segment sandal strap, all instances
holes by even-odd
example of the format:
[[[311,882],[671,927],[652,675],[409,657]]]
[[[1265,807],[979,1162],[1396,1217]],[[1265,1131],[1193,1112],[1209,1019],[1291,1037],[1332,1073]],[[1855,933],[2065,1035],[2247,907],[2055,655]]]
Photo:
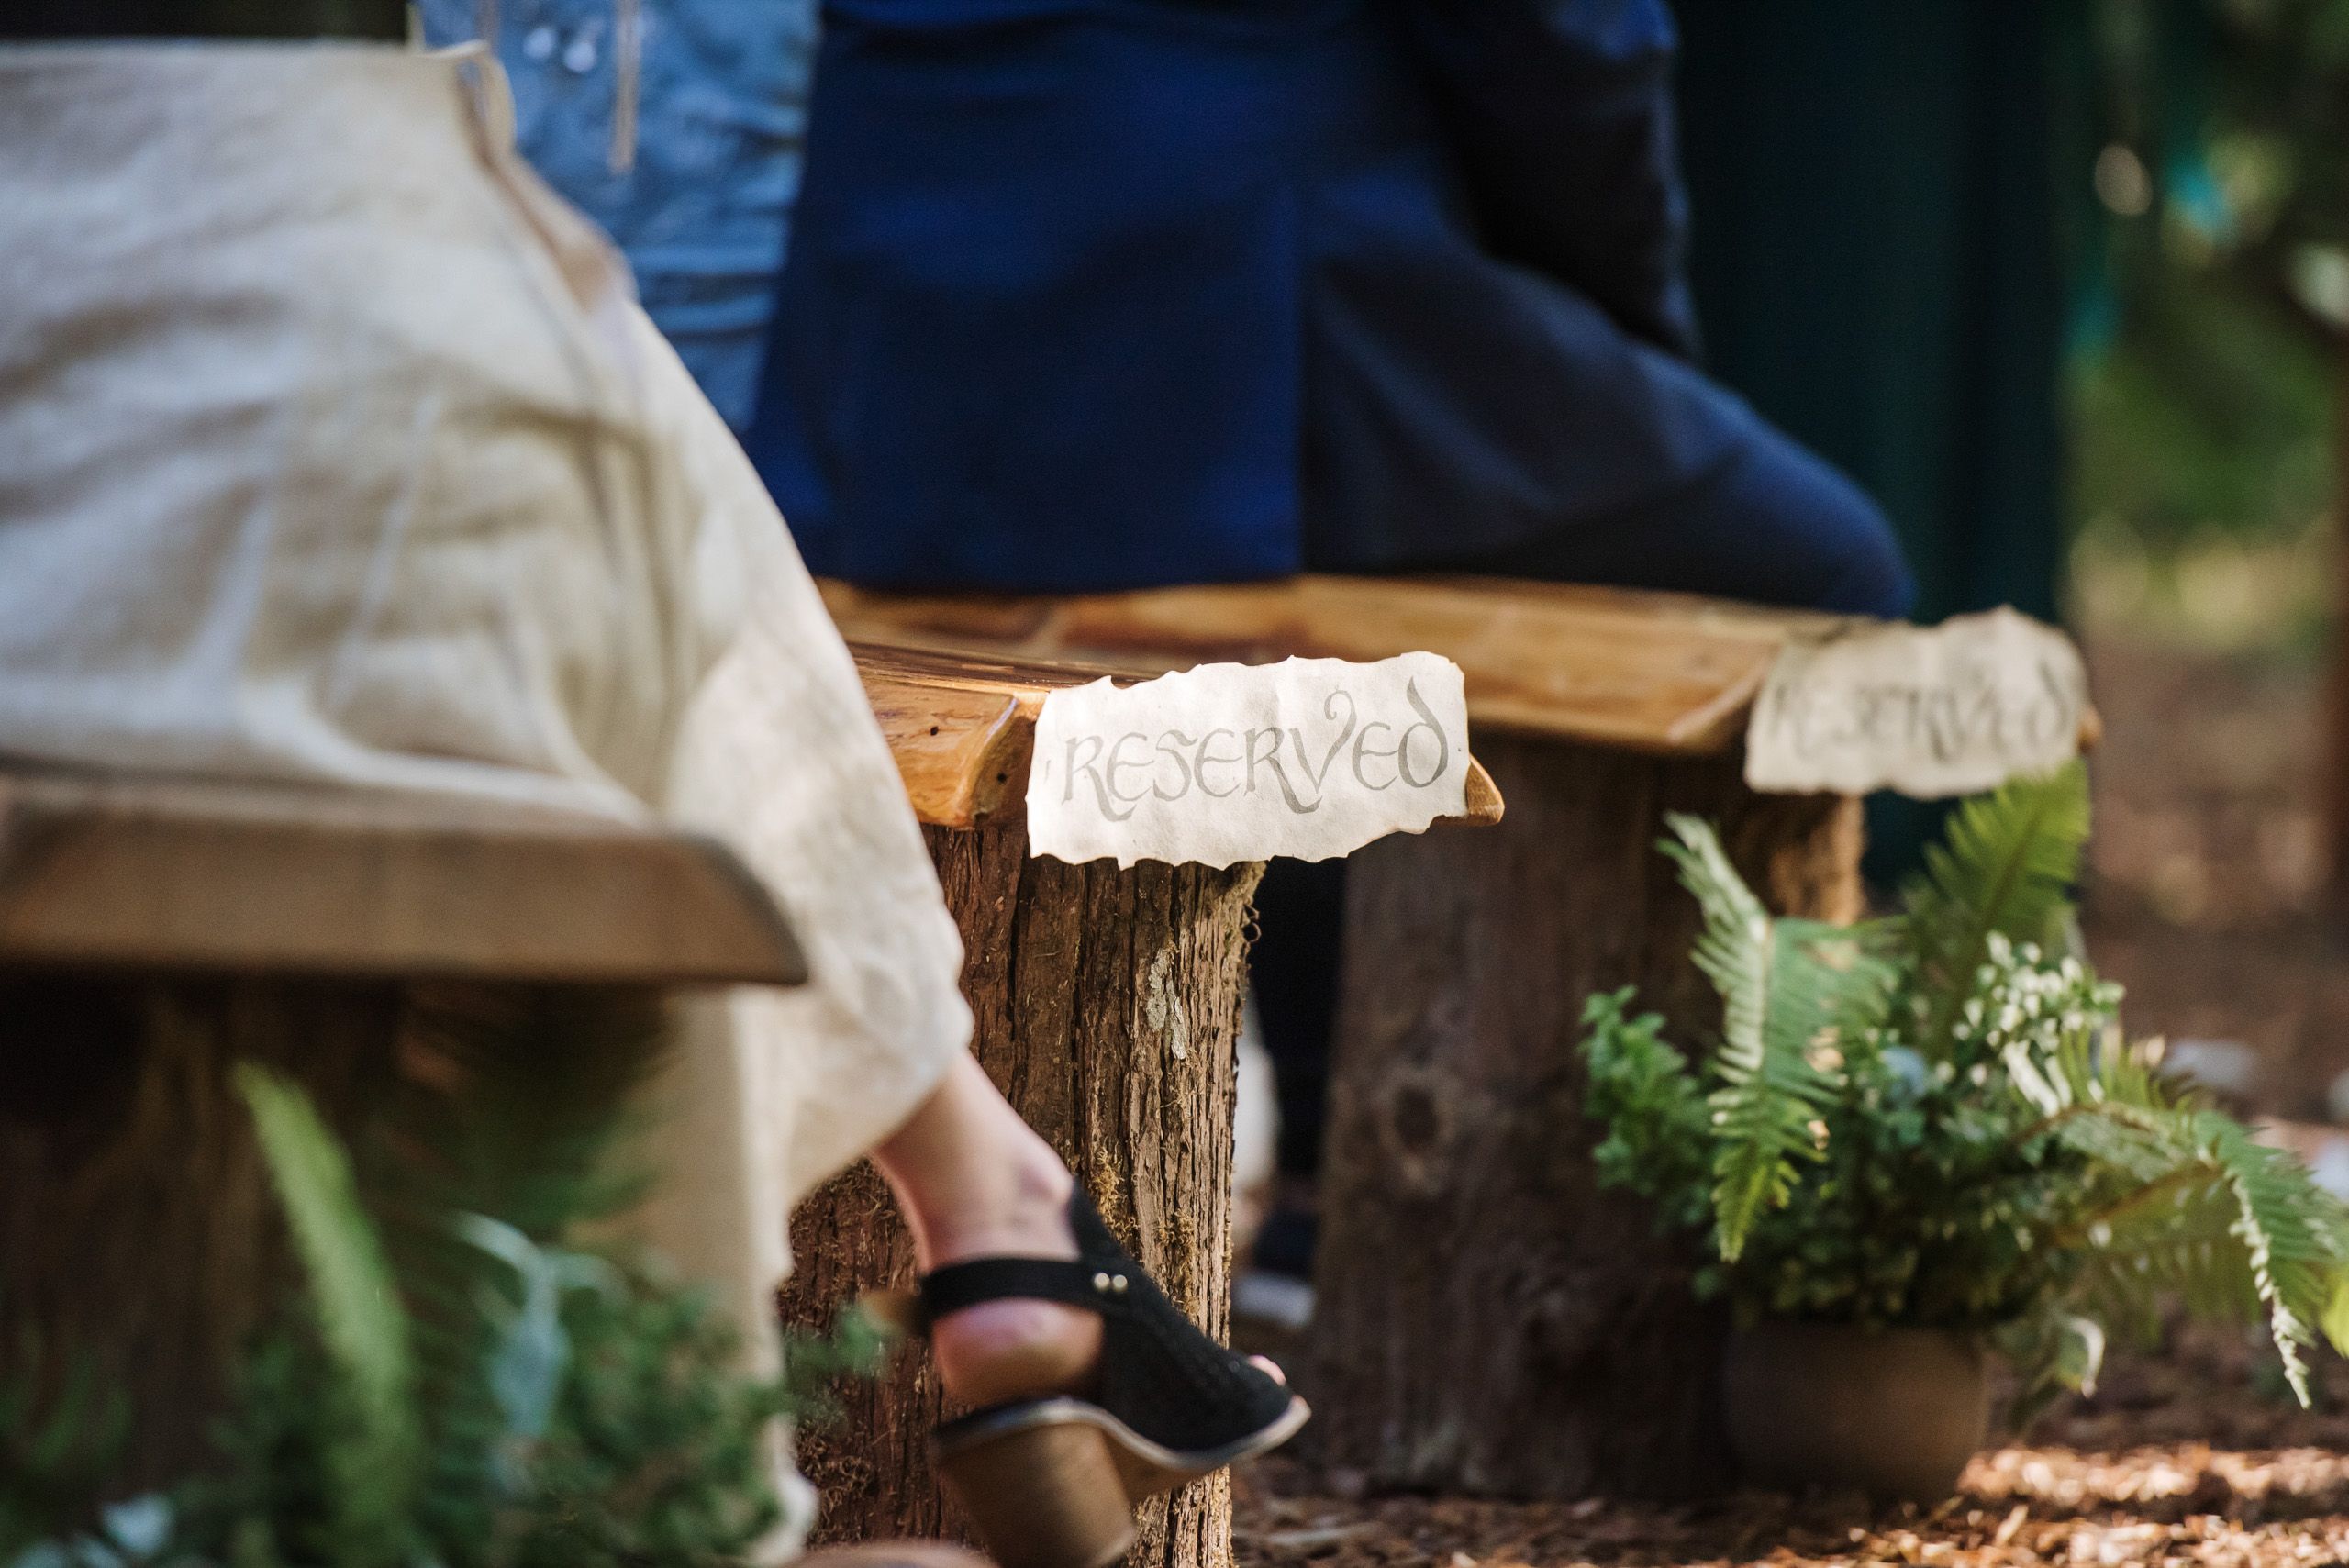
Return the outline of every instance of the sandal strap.
[[[1130,1281],[1125,1272],[1075,1261],[1018,1257],[990,1257],[948,1265],[923,1276],[919,1283],[919,1306],[924,1326],[952,1312],[994,1300],[1030,1299],[1057,1302],[1108,1313],[1122,1306]]]

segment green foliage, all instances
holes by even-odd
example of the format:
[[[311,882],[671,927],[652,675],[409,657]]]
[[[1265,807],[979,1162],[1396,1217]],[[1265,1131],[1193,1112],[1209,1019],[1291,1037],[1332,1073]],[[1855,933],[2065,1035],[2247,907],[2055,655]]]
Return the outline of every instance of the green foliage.
[[[1889,971],[1865,951],[1865,934],[1813,921],[1772,918],[1735,872],[1710,827],[1693,817],[1675,814],[1667,821],[1679,840],[1661,846],[1681,867],[1682,881],[1701,905],[1706,920],[1692,956],[1723,998],[1724,1024],[1713,1066],[1718,1084],[1709,1096],[1717,1232],[1724,1262],[1735,1263],[1757,1218],[1791,1195],[1800,1162],[1818,1159],[1827,1130],[1822,1118],[1835,1101],[1841,1081],[1839,1043],[1845,1030],[1863,1026],[1876,1006]]]
[[[83,1522],[99,1482],[117,1458],[128,1434],[129,1406],[123,1390],[106,1387],[97,1366],[85,1356],[55,1353],[28,1329],[0,1385],[0,1562],[12,1562],[33,1544]]]
[[[664,1286],[640,1269],[614,1269],[563,1294],[560,1319],[568,1351],[546,1379],[547,1403],[505,1434],[513,1452],[496,1527],[506,1539],[496,1560],[524,1568],[566,1568],[577,1563],[701,1562],[736,1558],[782,1521],[766,1477],[770,1422],[792,1407],[783,1385],[722,1374],[740,1349],[702,1295]]]
[[[2057,948],[2088,822],[2084,772],[2076,766],[1967,804],[1894,920],[1852,931],[1768,917],[1702,824],[1676,817],[1664,845],[1706,915],[1693,959],[1723,998],[1721,1038],[1698,1063],[1665,1041],[1660,1018],[1633,1013],[1630,991],[1593,997],[1585,1011],[1590,1110],[1609,1129],[1597,1153],[1600,1179],[1653,1199],[1660,1225],[1707,1232],[1714,1259],[1698,1287],[1726,1289],[1743,1314],[1993,1331],[2023,1372],[2025,1409],[2063,1387],[2092,1385],[2109,1328],[2143,1329],[2164,1291],[2207,1316],[2266,1320],[2291,1390],[2307,1399],[2306,1349],[2349,1330],[2349,1209],[2317,1187],[2299,1162],[2159,1076],[2155,1047],[2130,1046],[2117,1026],[2119,989]]]
[[[297,1086],[265,1069],[246,1062],[236,1071],[236,1084],[250,1111],[273,1185],[307,1273],[311,1304],[328,1375],[317,1396],[335,1414],[336,1440],[326,1447],[326,1498],[342,1560],[355,1566],[399,1562],[406,1553],[403,1522],[412,1510],[419,1443],[407,1318],[374,1228],[362,1207],[344,1151]]]
[[[2085,9],[2091,47],[2077,57],[2089,70],[2067,92],[2076,126],[2057,175],[2073,204],[2070,263],[2075,284],[2073,502],[2080,517],[2112,521],[2157,550],[2199,536],[2295,536],[2330,503],[2334,395],[2343,320],[2338,274],[2349,240],[2349,14],[2342,0],[2097,0]],[[2136,171],[2137,200],[2114,203],[2113,162]]]
[[[238,1075],[304,1275],[305,1289],[245,1353],[211,1462],[161,1493],[101,1508],[95,1488],[128,1415],[69,1378],[30,1422],[28,1396],[0,1387],[0,1459],[39,1461],[0,1470],[0,1563],[11,1568],[277,1568],[317,1562],[367,1568],[687,1568],[740,1562],[784,1521],[773,1484],[776,1419],[820,1410],[825,1384],[875,1365],[882,1340],[874,1325],[850,1317],[830,1340],[790,1344],[781,1377],[750,1376],[735,1332],[703,1293],[680,1285],[656,1259],[584,1240],[642,1186],[625,1154],[633,1087],[658,1062],[659,1017],[651,1008],[606,995],[546,991],[512,1005],[448,1002],[416,1021],[406,1092],[372,1111],[347,1146],[296,1086],[252,1065]]]
[[[1662,1040],[1663,1019],[1655,1014],[1627,1015],[1634,991],[1628,987],[1615,993],[1593,995],[1583,1011],[1588,1078],[1586,1109],[1608,1128],[1593,1156],[1603,1184],[1634,1190],[1661,1207],[1661,1217],[1675,1228],[1696,1227],[1711,1214],[1709,1146],[1710,1117],[1704,1091],[1683,1055]]]
[[[1950,817],[1943,843],[1926,848],[1925,868],[1904,892],[1901,940],[1920,982],[1916,988],[1930,1011],[1919,1033],[1926,1042],[1944,1039],[1994,937],[2054,948],[2069,910],[2068,895],[2089,833],[2089,801],[2085,769],[2075,765],[2041,778],[2018,780],[1994,795],[1967,799]]]

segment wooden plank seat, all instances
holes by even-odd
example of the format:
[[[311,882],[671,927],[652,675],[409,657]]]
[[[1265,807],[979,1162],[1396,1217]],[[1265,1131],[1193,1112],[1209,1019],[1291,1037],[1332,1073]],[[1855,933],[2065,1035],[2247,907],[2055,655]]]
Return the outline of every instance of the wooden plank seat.
[[[827,602],[846,636],[974,660],[1056,660],[1150,675],[1214,661],[1262,663],[1292,656],[1375,660],[1414,649],[1441,652],[1464,668],[1473,733],[1526,733],[1671,754],[1718,755],[1739,743],[1747,712],[1776,654],[1791,635],[1826,633],[1850,618],[1669,594],[1475,578],[1399,579],[1308,575],[1284,581],[1066,596],[872,595],[833,581],[823,584]]]
[[[1029,855],[1023,803],[1037,716],[1049,691],[1102,678],[1139,679],[1158,673],[1116,658],[1048,662],[852,643],[868,695],[891,743],[967,949],[964,987],[975,1013],[977,1057],[1024,1117],[1081,1175],[1111,1224],[1180,1305],[1217,1333],[1227,1320],[1234,1045],[1244,988],[1244,935],[1261,865],[1071,864]],[[906,1355],[885,1379],[848,1390],[843,1418],[803,1437],[800,1461],[824,1498],[818,1540],[963,1533],[966,1526],[931,1473],[927,1434],[946,1407],[924,1357]],[[911,1248],[877,1173],[859,1166],[811,1196],[794,1218],[795,1272],[783,1295],[786,1319],[813,1329],[862,1290],[912,1283]],[[1229,1487],[1220,1477],[1145,1508],[1137,1561],[1205,1564],[1229,1562]],[[1474,766],[1466,821],[1497,820],[1501,798],[1480,766]]]
[[[116,778],[54,770],[0,773],[0,964],[621,984],[800,983],[806,966],[774,900],[726,847],[706,837],[492,801],[211,781]]]
[[[235,1354],[293,1282],[295,1268],[231,1068],[243,1060],[269,1064],[300,1083],[337,1130],[355,1137],[408,1082],[438,1024],[470,1010],[553,1006],[601,1018],[615,1005],[643,1019],[659,991],[723,983],[796,984],[806,969],[786,918],[750,872],[714,840],[592,817],[436,797],[18,769],[0,773],[0,1347],[65,1345],[139,1401],[118,1474],[122,1494],[177,1480],[202,1460]]]
[[[1741,782],[1742,726],[1773,659],[1788,639],[1834,629],[1836,618],[1665,595],[1499,581],[1301,578],[1288,582],[1051,598],[874,595],[831,584],[827,597],[847,635],[977,657],[1109,661],[1154,673],[1211,660],[1273,661],[1294,654],[1373,659],[1424,648],[1462,665],[1476,751],[1510,805],[1496,831],[1390,838],[1355,855],[1349,868],[1343,988],[1328,1128],[1313,1357],[1304,1379],[1318,1413],[1308,1439],[1319,1459],[1380,1485],[1521,1496],[1704,1493],[1728,1482],[1714,1410],[1714,1317],[1689,1299],[1685,1260],[1656,1240],[1638,1206],[1594,1190],[1576,1045],[1583,998],[1629,983],[1687,1032],[1718,1024],[1717,1009],[1687,959],[1697,912],[1653,847],[1668,810],[1714,817],[1740,864],[1778,909],[1833,919],[1860,912],[1861,819],[1855,799],[1754,795]]]
[[[1124,684],[1167,673],[1108,656],[1043,662],[895,644],[885,640],[852,644],[867,695],[891,745],[918,817],[928,826],[967,829],[1022,805],[1032,749],[1034,723],[1050,691],[1081,685],[1107,677]],[[1464,813],[1446,824],[1487,826],[1499,820],[1505,806],[1487,770],[1471,757]]]

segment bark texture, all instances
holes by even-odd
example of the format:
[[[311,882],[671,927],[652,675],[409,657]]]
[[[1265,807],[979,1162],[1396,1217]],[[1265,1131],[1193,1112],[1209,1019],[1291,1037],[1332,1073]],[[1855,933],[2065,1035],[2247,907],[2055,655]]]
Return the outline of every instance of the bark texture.
[[[1177,1303],[1212,1333],[1222,1334],[1228,1315],[1230,1127],[1246,927],[1259,867],[1070,865],[1028,856],[1024,827],[1015,820],[968,831],[926,828],[943,887],[968,949],[963,984],[975,1014],[977,1057],[1010,1101],[1080,1175],[1109,1224]],[[967,1522],[944,1495],[928,1456],[928,1433],[948,1409],[920,1346],[902,1346],[884,1378],[847,1388],[840,1418],[801,1435],[800,1462],[822,1497],[817,1540],[849,1541],[903,1536],[970,1538]],[[812,1195],[794,1218],[795,1272],[781,1298],[787,1323],[818,1329],[863,1289],[911,1285],[911,1247],[878,1173],[863,1163]],[[1144,1507],[1133,1562],[1168,1568],[1223,1568],[1230,1561],[1230,1484],[1219,1476]]]
[[[1378,1485],[1526,1497],[1700,1496],[1731,1485],[1718,1399],[1721,1320],[1689,1298],[1687,1255],[1655,1238],[1638,1201],[1598,1190],[1589,1156],[1600,1131],[1583,1113],[1579,1009],[1591,993],[1633,984],[1686,1042],[1719,1027],[1719,1005],[1687,958],[1699,913],[1655,848],[1666,811],[1690,811],[1718,822],[1731,855],[1774,910],[1842,920],[1860,913],[1858,802],[1832,796],[1759,796],[1742,787],[1738,757],[1688,762],[1496,735],[1477,746],[1508,803],[1498,828],[1385,840],[1357,854],[1350,867],[1348,936],[1324,1188],[1309,1440],[1323,1461]]]
[[[637,1051],[658,1049],[661,995],[643,989],[260,976],[201,979],[92,973],[73,976],[0,975],[0,1390],[30,1388],[50,1408],[78,1367],[97,1372],[101,1388],[120,1393],[128,1419],[126,1447],[101,1488],[110,1497],[176,1482],[217,1460],[209,1440],[250,1344],[306,1288],[249,1108],[233,1080],[239,1063],[265,1065],[300,1086],[352,1159],[362,1203],[392,1225],[402,1168],[437,1153],[411,1115],[429,1101],[464,1094],[464,1064],[448,1051],[451,1030],[501,1051],[549,1051],[549,1072],[569,1074],[561,1100],[631,1093]],[[562,1051],[560,1031],[593,1028],[593,1069]]]
[[[329,1122],[345,1133],[389,1095],[403,1004],[396,985],[313,982],[0,979],[0,1385],[24,1379],[54,1394],[72,1363],[85,1361],[128,1400],[133,1419],[117,1479],[124,1492],[177,1480],[206,1456],[206,1428],[221,1409],[235,1353],[293,1285],[295,1267],[246,1107],[230,1082],[230,1067],[242,1059],[268,1064],[301,1082]]]

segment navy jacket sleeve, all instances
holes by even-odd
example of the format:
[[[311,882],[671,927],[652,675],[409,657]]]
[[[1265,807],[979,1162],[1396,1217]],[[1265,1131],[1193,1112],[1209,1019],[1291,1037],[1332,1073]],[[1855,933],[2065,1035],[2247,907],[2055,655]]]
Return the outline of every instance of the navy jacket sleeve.
[[[1442,116],[1486,245],[1499,256],[1553,275],[1592,298],[1629,333],[1691,359],[1698,344],[1686,264],[1687,201],[1678,169],[1671,78],[1677,37],[1662,0],[1395,0],[1404,27]]]

